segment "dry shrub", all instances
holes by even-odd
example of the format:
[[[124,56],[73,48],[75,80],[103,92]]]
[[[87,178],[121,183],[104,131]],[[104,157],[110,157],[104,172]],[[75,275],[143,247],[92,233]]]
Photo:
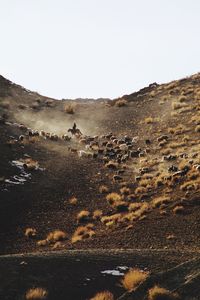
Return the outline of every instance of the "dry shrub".
[[[114,207],[117,211],[122,212],[128,210],[128,203],[127,203],[124,201],[118,201],[113,203],[113,209]]]
[[[145,178],[141,180],[140,181],[139,183],[141,187],[147,187],[149,185],[150,181],[149,179],[145,179]]]
[[[48,245],[48,241],[44,239],[45,240],[41,240],[37,241],[37,245],[40,247],[44,247],[44,246]]]
[[[173,209],[173,213],[176,214],[183,214],[185,210],[184,207],[185,206],[179,205],[175,206]]]
[[[187,104],[178,102],[173,102],[172,104],[172,108],[175,110],[183,108],[189,106]]]
[[[118,107],[123,107],[127,105],[127,101],[124,99],[120,99],[116,101],[115,105]]]
[[[163,149],[160,151],[162,155],[169,155],[171,153],[171,149],[167,148],[165,149]]]
[[[137,288],[141,283],[145,281],[149,274],[149,272],[145,272],[139,269],[130,269],[124,276],[121,282],[123,286],[126,290],[131,291]]]
[[[199,186],[197,182],[192,181],[188,181],[184,183],[180,186],[180,189],[183,191],[193,191],[197,190]]]
[[[118,202],[122,200],[121,194],[120,196],[118,193],[112,192],[114,193],[110,193],[106,196],[106,200],[110,203],[109,204],[113,205],[115,202]]]
[[[32,238],[36,236],[36,229],[32,228],[26,228],[25,232],[25,236],[29,238]]]
[[[102,210],[98,210],[100,209],[96,210],[93,212],[93,219],[96,220],[101,218],[99,217],[101,217],[103,213]]]
[[[195,123],[196,125],[200,125],[200,116],[198,115],[194,115],[196,116],[192,116],[191,121],[191,123]]]
[[[169,147],[172,149],[174,149],[186,146],[186,143],[184,142],[174,142],[170,144],[169,143]]]
[[[195,128],[195,132],[199,133],[200,131],[200,125],[197,125]]]
[[[74,107],[75,109],[75,106],[71,104],[66,104],[64,107],[64,112],[68,114],[74,114],[75,112]]]
[[[3,102],[1,102],[0,105],[1,108],[8,109],[10,108],[10,103],[5,101]]]
[[[64,240],[67,238],[67,234],[63,231],[59,230],[54,230],[56,231],[51,232],[47,235],[47,239],[46,240],[51,243],[59,241]]]
[[[79,212],[77,216],[77,221],[80,222],[84,222],[88,220],[90,215],[90,212],[86,210],[83,210]]]
[[[173,200],[169,197],[163,196],[159,196],[161,197],[158,197],[152,200],[152,202],[151,202],[153,207],[159,207],[164,204],[166,205],[167,204],[171,202]]]
[[[93,229],[94,225],[92,224],[88,224],[85,226],[79,226],[75,231],[72,237],[72,243],[75,243],[82,240],[87,239],[93,236],[94,234],[95,236],[95,231]]]
[[[170,128],[168,130],[169,133],[177,135],[182,134],[188,131],[188,129],[183,125],[181,124],[176,127]]]
[[[109,188],[107,186],[103,185],[102,184],[99,188],[99,192],[103,194],[103,193],[107,193],[109,190]]]
[[[122,214],[118,213],[110,216],[104,216],[101,218],[101,222],[107,226],[113,225],[119,221],[121,217],[121,215]]]
[[[42,300],[47,299],[48,294],[47,290],[43,288],[38,287],[36,288],[32,288],[27,291],[25,297],[26,300]]]
[[[173,293],[166,289],[158,286],[157,285],[155,286],[148,291],[148,300],[173,300],[178,299],[178,295],[174,293]]]
[[[144,187],[139,187],[141,186],[137,187],[135,190],[135,194],[137,195],[138,194],[143,194],[147,192],[147,189]]]
[[[152,124],[154,121],[152,117],[147,117],[146,119],[145,117],[144,123],[148,124]]]
[[[23,110],[27,108],[27,106],[23,104],[20,104],[19,103],[18,108]]]
[[[181,95],[178,99],[178,100],[180,103],[185,102],[189,99],[185,96],[183,95]]]
[[[90,298],[90,300],[114,300],[114,298],[113,294],[108,291],[105,291],[97,293],[94,297]]]
[[[129,195],[131,192],[130,188],[126,187],[123,187],[120,189],[120,193],[123,195]]]
[[[78,201],[79,200],[75,197],[73,197],[69,199],[69,204],[74,205],[76,205]]]
[[[137,203],[133,203],[129,204],[129,211],[133,212],[141,208],[142,204],[141,202],[135,202]]]

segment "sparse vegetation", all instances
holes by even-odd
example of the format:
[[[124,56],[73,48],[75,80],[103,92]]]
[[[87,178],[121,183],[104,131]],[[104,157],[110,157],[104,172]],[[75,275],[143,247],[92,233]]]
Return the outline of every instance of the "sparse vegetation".
[[[27,228],[25,231],[25,236],[29,238],[32,238],[36,236],[36,229],[34,228]]]
[[[74,105],[70,104],[66,104],[64,107],[64,109],[65,113],[70,114],[74,114],[75,113],[75,109]]]
[[[104,291],[102,292],[97,293],[93,298],[89,299],[91,300],[114,300],[114,298],[113,294],[108,291]]]
[[[77,221],[80,222],[84,222],[88,220],[90,215],[90,212],[86,210],[83,210],[79,212],[77,216]]]
[[[64,240],[67,238],[67,234],[63,231],[59,230],[54,230],[56,231],[50,232],[47,236],[47,241],[51,243],[59,241]]]
[[[120,202],[122,199],[121,195],[117,194],[119,193],[112,192],[114,193],[110,193],[106,196],[106,200],[112,205],[117,202]]]
[[[89,224],[85,226],[81,226],[76,229],[72,237],[72,243],[75,243],[82,240],[87,239],[93,236],[94,234],[95,236],[95,231],[92,229],[94,228],[93,224]]]
[[[173,293],[166,289],[158,286],[157,285],[155,286],[149,290],[148,295],[148,300],[176,300],[178,299],[178,295],[174,293]]]
[[[109,188],[107,186],[103,185],[101,185],[99,189],[99,192],[103,194],[104,193],[108,193],[109,192]]]
[[[127,105],[127,101],[124,99],[120,99],[116,101],[115,105],[118,107],[123,107]]]
[[[46,289],[39,287],[35,288],[32,288],[27,291],[25,297],[26,300],[43,300],[47,299],[48,293]]]
[[[145,272],[139,269],[130,269],[124,276],[121,282],[123,286],[126,290],[131,291],[137,288],[141,283],[145,281],[149,274],[148,272]]]

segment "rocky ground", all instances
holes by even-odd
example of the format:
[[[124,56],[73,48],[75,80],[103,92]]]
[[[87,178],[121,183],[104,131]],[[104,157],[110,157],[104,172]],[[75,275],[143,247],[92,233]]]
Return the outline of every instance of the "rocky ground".
[[[0,154],[1,159],[0,178],[1,207],[0,214],[0,251],[2,255],[22,253],[45,253],[51,251],[63,251],[81,249],[156,249],[164,251],[182,251],[182,262],[188,260],[188,256],[183,254],[191,251],[198,256],[200,236],[199,214],[200,166],[199,146],[200,122],[200,75],[196,74],[188,78],[161,85],[154,84],[131,95],[126,95],[116,100],[80,101],[60,101],[48,98],[27,90],[10,82],[0,76],[0,137],[1,141]],[[80,130],[68,131],[75,122]]]

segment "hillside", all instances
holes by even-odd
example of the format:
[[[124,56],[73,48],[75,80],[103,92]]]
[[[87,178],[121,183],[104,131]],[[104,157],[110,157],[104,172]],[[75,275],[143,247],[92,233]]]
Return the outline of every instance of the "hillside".
[[[101,249],[143,249],[169,251],[173,250],[182,252],[180,263],[188,259],[186,253],[199,253],[200,243],[199,205],[200,201],[200,146],[199,142],[200,130],[200,73],[190,77],[160,85],[155,83],[135,93],[113,100],[101,99],[97,101],[85,100],[56,100],[25,89],[0,76],[0,154],[1,158],[0,179],[1,206],[0,213],[0,254],[42,253],[51,251]],[[72,128],[75,121],[81,133],[72,135],[67,129]]]

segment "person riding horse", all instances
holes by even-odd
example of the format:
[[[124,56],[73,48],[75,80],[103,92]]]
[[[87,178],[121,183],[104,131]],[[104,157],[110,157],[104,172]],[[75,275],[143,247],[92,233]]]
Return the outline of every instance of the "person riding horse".
[[[80,130],[79,128],[78,130],[76,123],[74,123],[72,128],[68,129],[68,132],[71,132],[72,135],[82,135],[81,131]]]

